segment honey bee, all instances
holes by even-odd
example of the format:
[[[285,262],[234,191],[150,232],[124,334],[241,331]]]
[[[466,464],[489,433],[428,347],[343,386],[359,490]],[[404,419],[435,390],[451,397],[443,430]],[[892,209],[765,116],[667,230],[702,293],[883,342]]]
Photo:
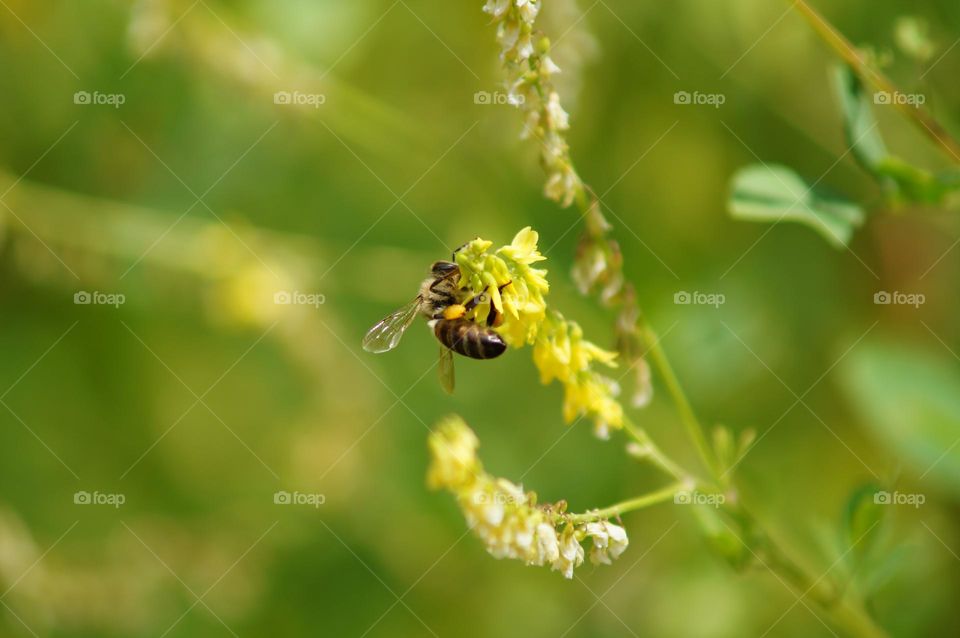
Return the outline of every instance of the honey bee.
[[[418,314],[426,318],[440,344],[439,370],[441,385],[448,393],[452,393],[455,384],[453,352],[475,359],[489,359],[501,356],[508,346],[493,328],[502,324],[502,316],[491,302],[484,326],[466,316],[479,304],[489,302],[489,296],[484,292],[464,300],[464,291],[459,289],[460,267],[452,261],[437,261],[431,266],[430,276],[422,282],[419,293],[413,300],[376,323],[366,334],[362,342],[365,351],[376,353],[388,352],[398,345],[402,336]],[[509,282],[499,286],[499,291],[508,286]]]

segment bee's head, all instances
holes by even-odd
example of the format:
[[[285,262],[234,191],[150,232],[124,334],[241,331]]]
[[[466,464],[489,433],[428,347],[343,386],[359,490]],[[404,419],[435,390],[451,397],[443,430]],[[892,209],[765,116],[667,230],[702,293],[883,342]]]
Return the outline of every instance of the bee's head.
[[[448,261],[435,261],[431,267],[431,274],[434,276],[439,278],[446,277],[459,270],[458,264]]]

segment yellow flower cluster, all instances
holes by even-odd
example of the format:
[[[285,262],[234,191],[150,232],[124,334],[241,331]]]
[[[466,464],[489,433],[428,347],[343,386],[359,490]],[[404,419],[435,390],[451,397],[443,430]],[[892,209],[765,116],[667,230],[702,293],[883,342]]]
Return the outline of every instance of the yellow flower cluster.
[[[504,323],[497,329],[508,345],[515,348],[533,343],[546,312],[544,296],[549,289],[545,270],[534,268],[532,264],[547,259],[537,251],[538,233],[527,227],[518,232],[510,244],[502,247],[494,253],[489,252],[492,242],[477,238],[458,252],[456,258],[461,271],[460,288],[468,288],[474,294],[486,292],[496,309],[504,315]],[[489,303],[478,305],[479,319],[484,319],[490,307]]]
[[[611,427],[618,428],[623,427],[623,408],[616,398],[620,391],[617,383],[612,379],[595,371],[593,364],[597,363],[615,368],[617,353],[605,350],[584,339],[581,327],[574,322],[565,320],[559,313],[551,312],[541,326],[534,346],[533,357],[540,374],[542,383],[547,384],[556,379],[564,385],[563,417],[568,424],[578,417],[585,416],[593,419],[597,436],[606,438]]]
[[[613,380],[595,371],[595,364],[616,367],[616,353],[602,349],[583,338],[583,332],[579,325],[548,309],[544,298],[549,289],[545,271],[531,265],[546,259],[538,250],[538,234],[527,226],[518,233],[510,244],[491,252],[492,242],[477,238],[457,253],[457,262],[461,271],[460,285],[474,294],[487,293],[491,302],[478,305],[474,312],[474,318],[482,322],[491,304],[504,314],[504,322],[497,329],[508,345],[515,348],[533,344],[533,357],[545,385],[556,379],[564,385],[564,419],[568,423],[581,416],[592,419],[598,435],[605,438],[610,428],[623,427],[623,409],[616,398],[620,390]]]
[[[597,564],[608,564],[623,552],[628,543],[625,529],[604,519],[576,525],[568,521],[561,506],[537,505],[536,495],[507,480],[486,474],[476,453],[480,441],[460,417],[452,416],[440,423],[428,440],[431,462],[426,480],[432,489],[446,489],[455,495],[468,524],[483,542],[488,552],[497,559],[510,558],[524,561],[527,565],[548,566],[562,573],[567,579],[572,578],[574,568],[583,563],[585,553],[580,541],[592,539],[591,561]]]

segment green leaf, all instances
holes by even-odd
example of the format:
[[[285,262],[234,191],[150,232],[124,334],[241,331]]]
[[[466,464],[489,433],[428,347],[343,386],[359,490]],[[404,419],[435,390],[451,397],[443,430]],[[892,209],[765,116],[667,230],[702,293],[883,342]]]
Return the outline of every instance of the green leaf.
[[[881,491],[881,487],[874,483],[868,483],[854,490],[848,500],[844,510],[842,524],[842,546],[848,561],[855,566],[860,564],[864,559],[868,557],[880,534],[882,521],[887,508],[877,502],[876,495]]]
[[[848,65],[838,65],[834,67],[833,80],[839,99],[843,118],[845,137],[853,155],[864,169],[876,176],[880,175],[878,167],[889,155],[874,116],[870,101],[859,78]]]
[[[960,495],[960,364],[947,353],[935,353],[897,343],[881,341],[859,345],[842,363],[844,389],[866,425],[881,443],[888,447],[892,456],[910,467],[916,475],[928,480],[933,479]]]
[[[837,65],[834,69],[833,83],[839,99],[846,141],[858,163],[877,180],[891,203],[915,203],[933,205],[941,204],[948,195],[960,189],[960,176],[956,173],[935,174],[912,165],[889,153],[884,142],[872,109],[872,96],[868,95],[860,79],[848,65]]]
[[[732,194],[729,203],[730,213],[736,218],[753,221],[774,222],[785,220],[800,222],[809,226],[821,234],[835,247],[842,248],[849,242],[854,229],[863,223],[865,212],[857,205],[848,201],[821,196],[815,193],[799,175],[789,168],[781,165],[750,165],[739,170],[734,176]]]

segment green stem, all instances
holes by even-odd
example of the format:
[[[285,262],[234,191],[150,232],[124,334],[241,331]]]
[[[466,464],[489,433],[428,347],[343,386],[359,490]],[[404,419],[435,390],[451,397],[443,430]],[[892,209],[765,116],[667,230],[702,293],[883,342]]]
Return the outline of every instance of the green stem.
[[[804,0],[788,0],[795,9],[804,16],[823,41],[840,57],[844,60],[863,81],[878,90],[894,95],[902,92],[891,80],[871,66],[849,40]],[[951,156],[954,161],[960,162],[960,144],[922,107],[894,101],[894,107],[904,116],[916,124],[921,131]]]
[[[656,445],[645,431],[637,426],[624,414],[624,429],[637,443],[643,447],[646,453],[645,458],[650,460],[654,464],[668,474],[681,481],[688,481],[692,475],[672,460]]]
[[[800,601],[804,598],[809,598],[828,618],[836,626],[849,635],[861,638],[886,638],[887,634],[866,611],[860,601],[847,596],[842,596],[833,582],[824,576],[814,579],[779,547],[767,537],[764,550],[763,566],[784,580],[798,596]]]
[[[707,443],[705,432],[683,390],[660,344],[660,340],[638,308],[638,330],[645,350],[659,371],[678,410],[682,421],[704,464],[713,478],[719,482],[720,470],[710,447]],[[597,240],[605,240],[604,236],[606,223],[590,194],[589,189],[581,181],[576,190],[575,201],[581,213],[581,217],[587,220],[587,229]],[[599,220],[589,218],[591,214],[600,218]]]
[[[579,514],[567,515],[566,520],[573,523],[579,523],[610,519],[626,512],[640,509],[669,500],[680,490],[685,488],[683,483],[676,483],[659,490],[603,508]]]
[[[837,626],[854,635],[864,638],[880,638],[885,635],[856,600],[841,598],[835,593],[839,591],[826,576],[814,579],[781,549],[774,544],[765,533],[760,532],[759,541],[751,540],[751,551],[765,553],[768,560],[764,564],[803,596],[810,595]],[[628,314],[635,309],[637,318],[629,323],[635,324],[640,343],[660,374],[700,457],[715,481],[719,483],[719,464],[712,449],[708,444],[705,431],[684,392],[654,331],[646,321],[629,292],[633,287],[627,284],[620,299],[621,311]],[[677,478],[679,482],[666,488],[598,510],[565,516],[570,522],[585,522],[608,518],[668,500],[680,489],[699,484],[692,476],[663,453],[650,439],[646,432],[625,418],[624,430],[648,451],[648,458],[667,473]],[[582,216],[586,221],[586,232],[594,240],[615,248],[615,243],[606,237],[608,226],[598,208],[593,205],[597,199],[583,182],[578,182],[574,199]],[[830,36],[832,45],[853,54],[853,59],[860,60],[854,49],[831,28],[820,33]],[[759,524],[740,507],[739,512],[743,525],[759,530]],[[948,151],[951,145],[948,137],[939,137],[933,133],[937,128],[927,129]],[[800,10],[816,15],[802,0],[797,0],[796,4]],[[622,275],[622,261],[618,259],[613,267]],[[538,81],[535,87],[542,97],[542,88]],[[854,68],[863,73],[867,67],[862,65]],[[960,162],[960,145],[954,155]]]
[[[650,359],[659,372],[676,407],[687,432],[704,464],[713,478],[718,480],[721,472],[711,449],[707,442],[705,431],[697,417],[679,382],[655,332],[646,320],[641,317],[640,324],[641,337]]]

